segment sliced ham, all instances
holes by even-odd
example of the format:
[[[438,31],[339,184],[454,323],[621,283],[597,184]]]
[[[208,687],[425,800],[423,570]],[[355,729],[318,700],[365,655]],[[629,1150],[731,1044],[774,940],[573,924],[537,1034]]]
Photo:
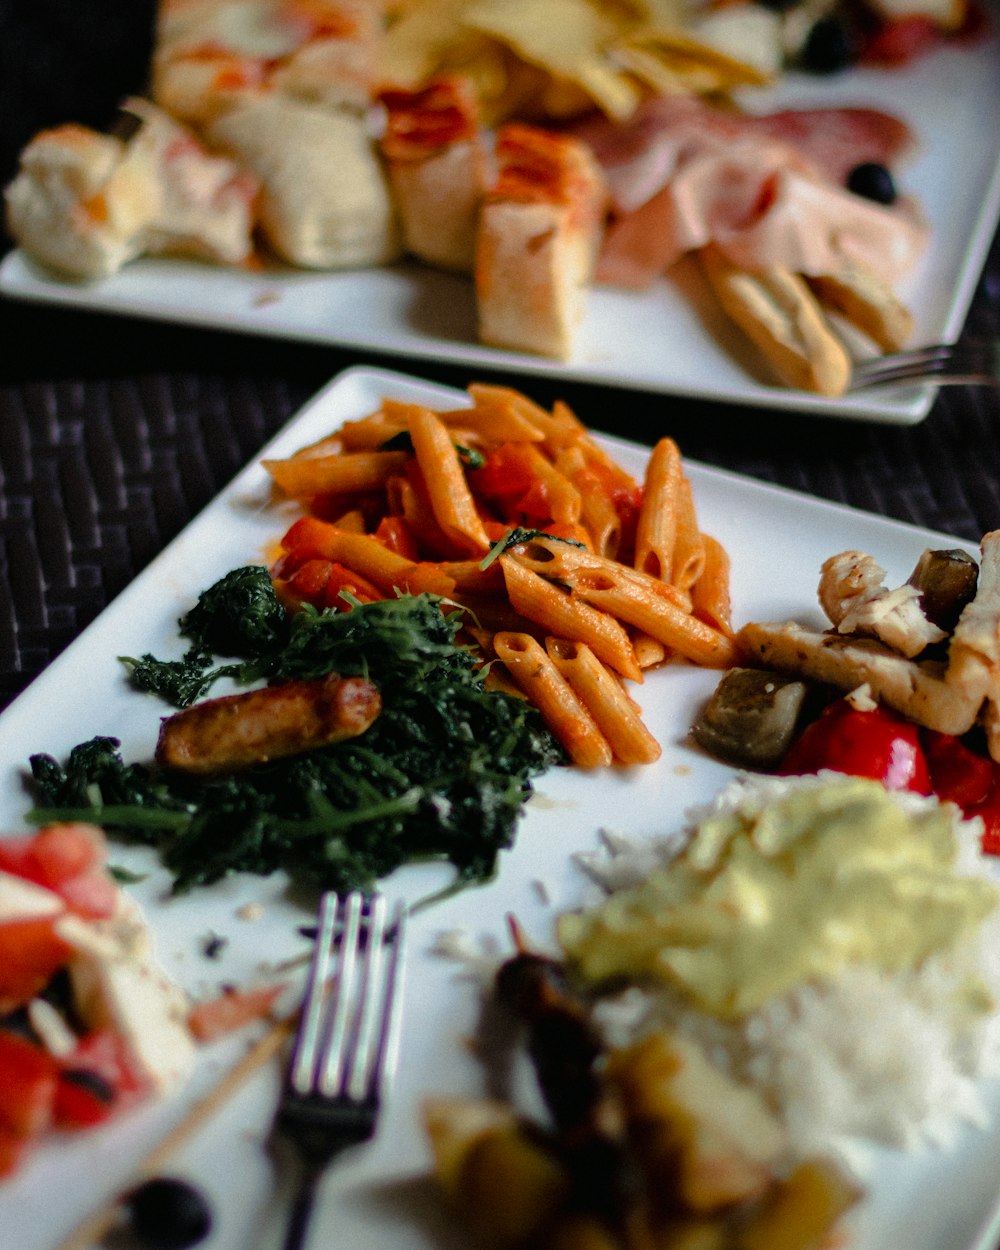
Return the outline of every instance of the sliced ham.
[[[849,263],[865,265],[891,284],[912,267],[926,244],[926,228],[913,205],[903,202],[887,208],[848,192],[842,184],[847,172],[862,161],[894,162],[913,145],[912,133],[903,121],[870,109],[787,110],[754,118],[719,108],[692,97],[665,97],[647,102],[633,123],[612,128],[601,121],[587,122],[575,132],[589,143],[606,172],[614,210],[597,269],[597,281],[634,288],[645,287],[685,253],[713,241],[741,269],[762,269],[777,265],[811,276],[837,272]]]
[[[596,117],[581,124],[573,132],[590,145],[605,172],[616,209],[631,212],[658,191],[669,180],[680,163],[706,146],[726,145],[748,138],[760,142],[773,142],[785,145],[788,162],[808,167],[817,176],[841,185],[854,165],[870,161],[894,166],[917,146],[912,130],[904,121],[888,113],[868,108],[789,109],[762,115],[744,114],[710,104],[693,95],[655,97],[645,102],[630,121],[623,124]]]

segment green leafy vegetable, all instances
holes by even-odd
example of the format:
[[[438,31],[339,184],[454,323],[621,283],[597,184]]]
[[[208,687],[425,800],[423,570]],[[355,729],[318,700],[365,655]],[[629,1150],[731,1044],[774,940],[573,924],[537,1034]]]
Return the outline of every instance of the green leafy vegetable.
[[[498,558],[512,548],[530,541],[536,538],[543,538],[549,541],[561,542],[580,548],[585,547],[582,542],[572,539],[550,534],[542,530],[517,527],[509,531],[494,543],[487,554],[480,563],[480,568],[485,570]]]
[[[302,610],[290,619],[282,612],[265,569],[236,569],[204,594],[179,625],[192,645],[182,661],[128,660],[135,685],[184,707],[224,674],[241,680],[311,678],[331,671],[371,677],[381,689],[384,710],[362,737],[227,776],[203,778],[123,761],[116,739],[97,738],[76,747],[62,765],[46,754],[31,757],[36,803],[31,820],[86,819],[104,825],[119,836],[156,846],[181,892],[240,870],[263,874],[282,868],[331,889],[368,888],[402,863],[430,858],[450,860],[462,882],[484,881],[494,874],[498,852],[510,845],[534,774],[566,758],[534,709],[520,699],[486,690],[473,657],[455,641],[462,615],[430,595],[408,596],[356,606],[345,612]],[[215,665],[218,654],[237,658],[235,663]]]

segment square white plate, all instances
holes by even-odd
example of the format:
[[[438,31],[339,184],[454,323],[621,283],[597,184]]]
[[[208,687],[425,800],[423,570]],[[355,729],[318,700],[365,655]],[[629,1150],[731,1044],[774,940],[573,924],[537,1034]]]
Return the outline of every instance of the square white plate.
[[[834,400],[770,385],[742,336],[721,314],[692,262],[682,263],[646,293],[601,288],[593,291],[574,358],[566,364],[477,344],[474,295],[468,280],[411,264],[339,273],[317,273],[279,269],[252,274],[177,260],[141,260],[105,281],[84,285],[58,280],[15,250],[0,264],[0,292],[22,299],[344,347],[430,361],[591,382],[686,397],[906,425],[925,418],[937,392],[930,386],[845,396]],[[748,109],[858,105],[882,108],[908,121],[920,141],[919,151],[899,175],[900,189],[919,198],[932,228],[932,244],[917,270],[899,289],[915,317],[914,343],[953,341],[960,332],[1000,214],[1000,39],[995,31],[990,39],[972,46],[943,48],[902,69],[855,69],[833,76],[786,75],[776,88],[743,97]]]
[[[429,1158],[419,1125],[419,1105],[427,1094],[480,1091],[481,1074],[466,1044],[477,1019],[476,991],[431,950],[439,931],[461,929],[505,943],[507,913],[516,914],[532,941],[547,942],[555,913],[580,901],[585,885],[571,855],[597,847],[599,830],[609,826],[645,837],[678,829],[687,808],[708,800],[733,774],[692,747],[687,728],[719,675],[680,665],[652,673],[634,691],[664,751],[659,763],[645,768],[584,773],[558,768],[541,777],[512,851],[504,854],[497,880],[413,915],[400,1074],[375,1143],[332,1167],[323,1188],[312,1245],[348,1245],[360,1250],[439,1250],[467,1245],[462,1231],[447,1224],[426,1180]],[[63,756],[72,745],[99,733],[121,738],[126,759],[149,758],[164,705],[129,689],[117,655],[180,654],[175,624],[201,591],[229,569],[261,560],[263,551],[284,529],[289,513],[268,504],[268,479],[257,458],[0,717],[0,829],[20,832],[29,803],[21,783],[29,755],[39,751]],[[810,615],[820,563],[831,553],[851,547],[871,551],[899,583],[927,544],[955,546],[954,540],[694,464],[688,465],[702,526],[725,543],[732,557],[735,622]],[[146,910],[163,964],[191,993],[208,994],[222,983],[251,981],[259,967],[306,951],[296,927],[310,922],[315,899],[290,891],[282,874],[263,879],[240,875],[182,898],[167,897],[168,878],[148,850],[113,846],[112,862],[149,874],[129,888]],[[983,1091],[994,1118],[988,1129],[963,1129],[947,1151],[913,1154],[873,1151],[870,1197],[855,1218],[852,1250],[995,1250],[1000,1172],[1000,1088],[992,1084]],[[93,1206],[128,1183],[139,1157],[236,1053],[237,1042],[207,1053],[195,1080],[182,1094],[76,1138],[48,1142],[16,1177],[0,1186],[0,1247],[50,1250]],[[276,1175],[263,1145],[279,1081],[277,1066],[262,1072],[173,1159],[169,1170],[191,1176],[207,1189],[216,1213],[215,1229],[203,1250],[265,1250],[281,1222]],[[282,456],[376,407],[385,395],[453,407],[457,393],[393,373],[353,370],[338,377],[291,422],[263,454]],[[440,868],[407,868],[388,881],[387,894],[414,900],[445,880]],[[603,440],[622,465],[641,475],[648,451],[621,441]],[[206,959],[202,945],[212,933],[228,940],[219,960]],[[253,921],[242,908],[261,903],[264,915]]]

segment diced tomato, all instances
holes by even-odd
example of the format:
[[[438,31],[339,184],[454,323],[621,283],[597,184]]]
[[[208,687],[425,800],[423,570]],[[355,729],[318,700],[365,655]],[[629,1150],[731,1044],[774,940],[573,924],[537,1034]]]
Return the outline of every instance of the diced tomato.
[[[305,560],[285,582],[285,591],[298,603],[306,602],[318,607],[324,606],[332,563],[327,559],[317,557]]]
[[[997,769],[992,760],[974,751],[954,736],[924,729],[920,737],[928,763],[933,791],[941,799],[954,802],[964,811],[984,803],[990,796],[996,782]]]
[[[242,990],[226,989],[217,998],[196,1004],[189,1013],[188,1025],[194,1037],[201,1042],[211,1041],[266,1015],[284,990],[283,984]]]
[[[785,775],[810,774],[826,769],[841,773],[878,780],[891,790],[910,790],[925,794],[931,793],[930,773],[920,741],[917,727],[894,712],[880,706],[870,710],[857,710],[846,699],[839,699],[827,707],[817,720],[808,726],[783,759],[779,771]]]
[[[58,1080],[58,1063],[52,1056],[29,1041],[8,1031],[0,1030],[0,1131],[6,1131],[16,1139],[31,1140],[45,1132],[50,1125]]]
[[[0,839],[0,869],[51,889],[61,897],[74,912],[89,919],[103,919],[113,914],[117,904],[117,887],[105,871],[106,841],[102,830],[96,826],[83,823],[63,823],[47,826],[34,835]]]
[[[484,465],[468,473],[468,479],[475,494],[496,503],[507,518],[515,520],[528,511],[523,505],[524,499],[537,483],[536,477],[529,471],[516,444],[503,444],[487,453]],[[537,511],[528,515],[538,517]],[[542,519],[549,519],[547,511]]]
[[[50,825],[29,836],[0,840],[0,867],[51,888],[104,862],[106,851],[106,844],[103,832],[97,826],[81,823],[64,823]]]
[[[38,994],[67,962],[73,950],[54,930],[58,915],[11,920],[0,924],[0,1009],[8,1011],[22,1005]]]
[[[333,550],[332,543],[335,539],[336,527],[329,523],[311,516],[303,516],[294,522],[286,532],[281,541],[281,547],[285,552],[294,553],[301,560],[318,557],[326,559],[332,558]]]
[[[390,550],[415,562],[419,557],[419,549],[413,533],[405,518],[400,516],[384,516],[375,530],[375,537]]]
[[[72,1053],[61,1061],[53,1108],[53,1122],[56,1127],[66,1129],[83,1128],[98,1124],[142,1100],[149,1092],[149,1081],[139,1068],[125,1039],[111,1029],[93,1030],[81,1038]]]
[[[339,563],[332,563],[325,591],[324,606],[342,611],[350,609],[350,603],[342,597],[345,593],[364,603],[378,601],[386,597],[373,583]]]

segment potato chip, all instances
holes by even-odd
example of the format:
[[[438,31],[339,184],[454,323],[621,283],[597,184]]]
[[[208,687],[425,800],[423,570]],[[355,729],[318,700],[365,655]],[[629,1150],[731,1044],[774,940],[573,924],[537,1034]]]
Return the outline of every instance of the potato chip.
[[[418,0],[405,8],[387,30],[382,49],[380,77],[383,84],[414,89],[424,84],[441,70],[441,66],[450,53],[461,55],[462,44],[468,42],[471,32],[462,20],[471,0]]]
[[[529,63],[542,67],[556,79],[575,84],[610,117],[620,120],[629,117],[639,103],[640,94],[635,84],[609,61],[604,50],[607,44],[621,35],[620,26],[585,0],[508,0],[502,5],[480,0],[465,12],[465,22],[507,44]]]
[[[669,94],[681,91],[699,94],[710,94],[728,91],[738,86],[766,84],[770,79],[769,75],[756,65],[737,60],[707,43],[695,39],[681,32],[655,28],[645,28],[630,33],[608,48],[608,54],[619,68],[630,73],[657,94]]]

